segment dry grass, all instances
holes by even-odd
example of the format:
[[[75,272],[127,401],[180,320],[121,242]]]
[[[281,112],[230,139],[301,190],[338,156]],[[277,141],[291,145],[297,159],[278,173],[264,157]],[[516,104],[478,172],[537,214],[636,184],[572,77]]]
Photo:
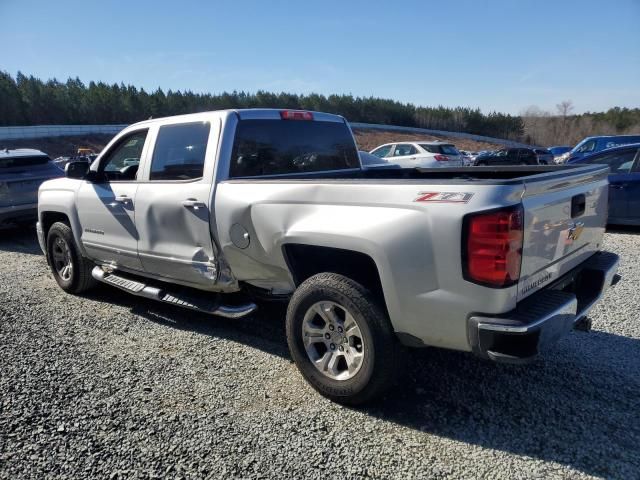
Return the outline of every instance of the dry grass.
[[[377,131],[354,129],[354,133],[359,150],[370,151],[376,147],[385,143],[409,141],[409,142],[420,141],[442,141],[449,142],[455,145],[458,149],[470,151],[491,150],[501,148],[500,145],[463,139],[457,139],[437,136],[418,134],[409,134],[390,131]]]

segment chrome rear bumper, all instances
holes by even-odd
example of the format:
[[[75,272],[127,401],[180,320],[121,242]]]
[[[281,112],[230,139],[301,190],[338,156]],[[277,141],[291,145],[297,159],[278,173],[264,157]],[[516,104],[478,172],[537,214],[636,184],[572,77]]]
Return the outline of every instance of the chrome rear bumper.
[[[610,286],[619,280],[617,273],[619,257],[611,252],[599,252],[545,289],[532,295],[519,303],[515,309],[505,314],[497,315],[473,314],[468,321],[468,334],[472,350],[478,355],[498,362],[519,363],[529,361],[572,329],[580,319],[586,316]]]

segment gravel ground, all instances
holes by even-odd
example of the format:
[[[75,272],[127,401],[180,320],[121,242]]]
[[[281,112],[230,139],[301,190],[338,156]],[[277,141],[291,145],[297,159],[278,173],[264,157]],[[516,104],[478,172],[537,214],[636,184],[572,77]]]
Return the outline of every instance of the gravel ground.
[[[405,380],[379,404],[361,410],[349,409],[326,401],[306,385],[291,362],[285,345],[283,314],[274,310],[239,321],[221,320],[142,300],[104,286],[83,297],[67,296],[54,284],[31,231],[0,231],[0,478],[135,478],[139,477],[346,478],[640,478],[640,302],[639,297],[640,231],[607,233],[606,247],[622,255],[622,280],[593,311],[594,332],[569,334],[548,356],[526,367],[493,365],[462,353],[431,350],[418,350],[411,358]]]

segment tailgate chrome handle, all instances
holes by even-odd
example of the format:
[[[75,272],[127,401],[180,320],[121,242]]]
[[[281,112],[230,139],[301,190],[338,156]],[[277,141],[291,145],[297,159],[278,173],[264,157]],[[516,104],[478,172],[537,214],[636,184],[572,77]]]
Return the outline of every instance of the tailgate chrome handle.
[[[206,208],[205,202],[201,202],[194,199],[188,199],[181,201],[182,205],[186,208],[192,208],[195,210],[197,210],[201,208]]]
[[[627,185],[623,184],[610,184],[610,187],[614,189],[625,189],[623,188]]]

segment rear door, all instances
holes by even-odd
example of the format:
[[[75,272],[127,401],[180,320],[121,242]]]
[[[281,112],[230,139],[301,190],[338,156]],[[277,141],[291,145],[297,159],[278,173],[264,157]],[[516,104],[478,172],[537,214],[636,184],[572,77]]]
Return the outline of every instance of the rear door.
[[[213,179],[216,146],[219,135],[219,119],[204,121],[165,124],[158,127],[157,135],[144,176],[145,181],[141,183],[137,194],[136,225],[140,233],[138,248],[141,261],[146,272],[158,277],[197,287],[211,285],[215,280],[215,258],[210,227],[211,213],[209,207],[209,202]]]

